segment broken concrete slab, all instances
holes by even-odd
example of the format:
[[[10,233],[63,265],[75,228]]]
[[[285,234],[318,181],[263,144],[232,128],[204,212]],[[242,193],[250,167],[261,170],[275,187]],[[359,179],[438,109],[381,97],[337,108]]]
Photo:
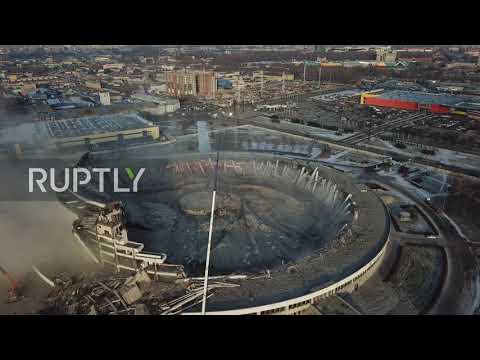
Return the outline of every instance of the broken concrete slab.
[[[96,315],[98,314],[96,310],[94,305],[91,305],[89,313],[86,315]]]
[[[144,304],[136,304],[134,314],[137,315],[150,315],[150,313],[146,305]]]
[[[151,285],[152,280],[146,271],[142,270],[137,273],[133,276],[127,278],[124,284],[127,286],[131,286],[136,284],[141,290],[143,292],[148,291]]]
[[[119,290],[119,292],[122,297],[127,304],[130,305],[134,303],[139,300],[143,296],[143,292],[140,289],[136,284],[130,285],[126,285],[122,286]]]
[[[76,314],[77,306],[77,304],[75,303],[72,304],[67,307],[67,314],[71,315]]]

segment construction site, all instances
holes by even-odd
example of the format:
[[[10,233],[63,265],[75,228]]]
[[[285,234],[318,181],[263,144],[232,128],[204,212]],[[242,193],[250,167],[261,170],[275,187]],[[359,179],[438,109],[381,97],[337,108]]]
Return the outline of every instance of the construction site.
[[[340,173],[325,167],[299,167],[286,159],[269,155],[223,152],[217,164],[209,154],[194,154],[159,156],[150,148],[142,154],[129,152],[121,157],[96,156],[85,159],[80,166],[121,166],[133,163],[148,170],[137,193],[131,196],[110,191],[99,195],[91,191],[95,184],[76,195],[62,195],[62,201],[80,216],[74,225],[74,234],[87,248],[93,259],[100,263],[109,264],[117,270],[135,271],[139,266],[154,278],[178,282],[201,277],[205,266],[211,209],[211,189],[217,171],[218,183],[213,236],[211,243],[211,274],[213,278],[230,279],[232,287],[218,287],[208,306],[207,311],[239,311],[242,307],[263,306],[273,301],[286,301],[293,295],[300,296],[307,294],[312,287],[341,279],[343,271],[354,272],[372,260],[383,247],[388,238],[389,222],[381,202],[362,192]],[[258,287],[256,283],[266,280],[272,283],[272,287]],[[78,197],[89,203],[89,211],[77,202]],[[367,221],[367,216],[376,213],[375,222]],[[104,212],[116,221],[102,218]],[[109,209],[111,203],[124,205]],[[126,175],[121,183],[130,181]]]
[[[448,164],[448,174],[419,162],[411,163],[414,142],[404,138],[387,138],[402,129],[432,121],[435,115],[392,109],[377,110],[359,103],[360,93],[354,90],[333,88],[301,98],[288,96],[249,108],[235,108],[230,115],[214,108],[202,113],[184,106],[178,112],[157,118],[154,123],[137,116],[85,118],[51,122],[44,128],[52,142],[74,140],[79,146],[72,146],[72,168],[128,168],[133,175],[145,168],[137,193],[115,192],[115,179],[106,174],[105,191],[99,192],[96,178],[78,190],[56,194],[58,201],[74,220],[65,223],[72,235],[62,236],[61,243],[70,242],[76,249],[76,258],[89,263],[75,268],[58,264],[54,267],[37,260],[28,275],[18,276],[7,262],[2,271],[10,280],[9,306],[3,312],[62,314],[393,314],[469,313],[477,309],[479,296],[476,256],[467,243],[462,247],[449,245],[461,238],[442,212],[430,208],[449,192],[451,171],[475,171],[477,159],[472,154],[458,165],[457,152],[447,156],[446,149],[415,147],[418,158]],[[144,139],[153,128],[156,138],[170,141],[135,141],[113,149],[87,146],[107,135],[117,144],[130,135]],[[121,171],[118,186],[127,188],[132,179],[129,172]],[[452,301],[448,294],[463,289],[461,301]]]
[[[21,313],[62,314],[156,314],[161,315],[188,314],[412,314],[468,312],[478,306],[476,266],[471,254],[453,254],[461,249],[449,247],[449,236],[455,236],[415,193],[421,191],[414,183],[418,173],[412,174],[411,182],[400,176],[389,158],[335,144],[252,125],[212,128],[208,125],[193,133],[177,136],[174,142],[148,144],[127,149],[85,153],[72,162],[72,168],[127,168],[134,174],[146,169],[135,193],[114,192],[115,186],[126,187],[132,181],[129,172],[121,172],[116,186],[113,176],[105,175],[105,191],[99,193],[96,179],[78,189],[57,194],[57,200],[74,219],[69,224],[71,235],[60,239],[76,248],[76,257],[86,263],[74,270],[72,266],[37,261],[28,275],[21,277],[2,269],[12,281],[7,309]],[[449,301],[448,294],[456,285],[468,288],[458,306]],[[463,278],[461,267],[468,269],[471,278]],[[413,188],[413,196],[404,191]],[[435,180],[435,173],[425,174]],[[212,189],[217,196],[212,201]]]
[[[472,153],[459,165],[457,159],[466,155],[424,145],[420,147],[405,138],[387,138],[402,129],[431,121],[436,115],[393,109],[377,109],[359,104],[361,94],[355,90],[333,88],[303,97],[287,97],[224,113],[214,108],[199,114],[197,104],[181,108],[178,112],[155,119],[155,123],[134,117],[90,120],[86,118],[49,126],[50,138],[79,138],[79,145],[71,155],[71,169],[119,168],[119,178],[105,174],[104,191],[99,191],[100,183],[95,177],[87,184],[55,195],[62,212],[73,218],[64,224],[71,234],[61,236],[60,244],[68,243],[76,249],[73,257],[87,263],[75,268],[57,261],[55,266],[38,260],[25,276],[17,274],[8,263],[1,269],[9,283],[8,304],[0,308],[4,312],[45,314],[136,315],[191,315],[350,314],[453,314],[478,312],[480,296],[477,252],[470,248],[474,245],[447,214],[446,194],[459,186],[451,181],[460,174],[474,180],[477,160]],[[131,131],[141,138],[148,137],[151,128],[162,141],[140,141],[113,148],[89,147],[84,137],[109,135],[117,143]],[[145,169],[136,193],[119,192],[114,189],[128,187],[141,169]]]
[[[2,166],[0,201],[0,314],[53,315],[429,315],[480,314],[480,133],[480,49],[468,46],[276,46],[186,45],[164,46],[11,46],[0,46],[0,159]]]

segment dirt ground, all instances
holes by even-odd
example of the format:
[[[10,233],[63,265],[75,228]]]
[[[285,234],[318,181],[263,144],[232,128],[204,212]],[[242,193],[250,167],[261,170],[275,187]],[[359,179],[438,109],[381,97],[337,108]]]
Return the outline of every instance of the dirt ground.
[[[479,219],[480,209],[480,182],[472,181],[456,177],[454,178],[450,178],[451,183],[453,184],[451,192],[445,202],[445,211],[461,228],[470,241],[480,242],[480,223]],[[441,201],[444,199],[437,199],[436,204],[442,206]]]

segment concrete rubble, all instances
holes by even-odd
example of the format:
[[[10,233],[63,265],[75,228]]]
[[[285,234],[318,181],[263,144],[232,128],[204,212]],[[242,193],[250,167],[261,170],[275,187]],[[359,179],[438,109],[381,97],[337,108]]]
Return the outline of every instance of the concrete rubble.
[[[145,271],[141,270],[131,277],[125,274],[108,272],[76,275],[71,276],[65,273],[57,275],[54,279],[55,287],[46,299],[47,305],[40,313],[44,314],[97,315],[167,315],[180,314],[184,309],[196,307],[201,303],[203,291],[202,282],[195,279],[183,279],[172,283],[152,280]],[[208,297],[213,295],[212,290],[221,287],[231,287],[240,285],[217,281],[210,281],[208,288]]]

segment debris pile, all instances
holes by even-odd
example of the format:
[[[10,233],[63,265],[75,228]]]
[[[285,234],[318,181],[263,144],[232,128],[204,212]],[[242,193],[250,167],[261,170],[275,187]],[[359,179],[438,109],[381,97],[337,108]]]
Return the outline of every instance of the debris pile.
[[[196,279],[182,279],[181,281],[167,282],[152,280],[146,272],[143,270],[130,277],[123,274],[101,273],[85,274],[74,276],[64,273],[57,275],[54,279],[55,287],[49,295],[46,307],[41,314],[99,315],[169,315],[178,314],[187,309],[191,309],[201,303],[203,292],[203,282]],[[221,287],[232,287],[240,285],[211,280],[208,287],[207,297],[213,296],[212,290]]]

